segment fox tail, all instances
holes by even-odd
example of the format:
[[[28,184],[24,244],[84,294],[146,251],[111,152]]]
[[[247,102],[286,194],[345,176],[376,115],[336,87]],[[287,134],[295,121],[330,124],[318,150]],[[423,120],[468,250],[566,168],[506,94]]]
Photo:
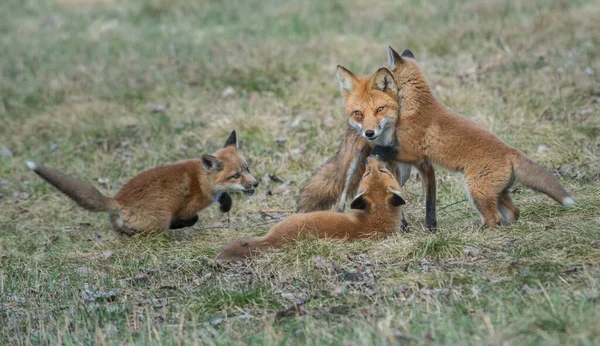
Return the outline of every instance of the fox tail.
[[[518,152],[513,162],[514,171],[517,179],[526,186],[536,191],[542,192],[564,206],[571,206],[576,203],[572,197],[560,183],[557,178],[549,173],[541,166],[535,163],[528,158],[521,152]]]
[[[40,165],[30,161],[26,161],[27,167],[43,179],[55,187],[82,207],[89,211],[98,212],[107,212],[119,210],[119,204],[115,199],[105,196],[89,183],[83,181],[63,173],[57,170]]]

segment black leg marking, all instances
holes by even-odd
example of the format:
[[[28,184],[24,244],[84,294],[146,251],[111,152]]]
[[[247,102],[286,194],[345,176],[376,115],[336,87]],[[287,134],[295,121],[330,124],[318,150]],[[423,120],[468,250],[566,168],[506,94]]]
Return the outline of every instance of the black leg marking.
[[[404,232],[409,232],[409,225],[406,219],[403,217],[401,221],[401,230]]]
[[[226,213],[230,211],[232,206],[232,199],[230,194],[226,192],[222,192],[224,193],[220,193],[217,197],[217,201],[220,205],[219,208],[222,213]]]
[[[176,219],[172,220],[170,224],[169,229],[178,229],[182,228],[189,227],[195,224],[199,219],[198,215],[196,215],[190,219],[182,220],[184,219]]]
[[[420,174],[421,172],[422,181],[425,187],[426,201],[426,226],[429,232],[435,232],[437,227],[436,210],[436,184],[435,173],[433,165],[427,160],[418,167]]]

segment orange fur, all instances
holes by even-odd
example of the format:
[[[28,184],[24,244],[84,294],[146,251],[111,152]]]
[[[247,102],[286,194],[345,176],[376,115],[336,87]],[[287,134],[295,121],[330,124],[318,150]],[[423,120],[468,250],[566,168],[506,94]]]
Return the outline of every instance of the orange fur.
[[[237,140],[235,131],[233,131],[224,146],[213,155],[204,155],[199,159],[191,159],[143,171],[124,184],[114,198],[106,197],[90,184],[50,168],[30,162],[26,163],[30,169],[61,191],[85,209],[96,212],[108,212],[111,226],[119,234],[149,233],[162,231],[172,228],[179,228],[193,225],[198,220],[197,213],[207,207],[223,193],[234,192],[242,192],[253,194],[258,183],[250,173],[245,159],[237,149]],[[230,208],[230,200],[226,210]]]
[[[521,152],[505,143],[493,134],[470,120],[451,111],[434,97],[411,52],[406,50],[401,56],[390,48],[388,52],[388,62],[403,97],[401,119],[397,131],[400,142],[400,149],[398,160],[409,163],[417,163],[429,160],[447,169],[464,172],[468,191],[474,205],[481,215],[483,224],[487,226],[495,226],[501,222],[510,223],[518,219],[519,211],[509,197],[508,190],[516,179],[529,187],[546,194],[558,202],[568,206],[575,202],[556,178],[531,161]]]
[[[238,240],[226,245],[221,251],[217,258],[225,260],[238,259],[252,256],[254,252],[261,251],[271,248],[278,248],[303,236],[312,236],[322,238],[332,238],[350,241],[383,235],[397,230],[404,200],[399,195],[400,186],[392,173],[381,160],[371,156],[367,161],[365,172],[360,182],[357,195],[351,204],[351,208],[360,209],[347,214],[328,211],[318,211],[309,213],[292,215],[274,226],[265,236],[247,239]]]

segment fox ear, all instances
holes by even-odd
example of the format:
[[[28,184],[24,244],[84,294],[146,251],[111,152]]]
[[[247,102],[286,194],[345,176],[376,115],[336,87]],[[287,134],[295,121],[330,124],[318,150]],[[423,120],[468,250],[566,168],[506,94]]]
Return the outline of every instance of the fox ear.
[[[351,203],[350,208],[352,209],[363,210],[367,208],[368,202],[364,197],[364,192],[355,197]]]
[[[388,48],[387,55],[387,59],[388,67],[392,70],[396,69],[399,65],[403,63],[404,61],[401,55],[396,52],[393,48],[389,47]]]
[[[237,150],[237,137],[236,132],[234,129],[230,134],[223,147],[225,148],[226,147],[234,145]]]
[[[345,97],[350,94],[354,91],[355,85],[357,78],[354,74],[341,65],[338,65],[336,73],[340,87],[341,93]]]
[[[223,168],[223,163],[216,157],[212,155],[207,154],[203,154],[201,158],[201,163],[204,168],[207,171],[212,172],[221,171]]]
[[[408,49],[405,49],[401,54],[402,57],[406,57],[408,58],[415,59],[415,57],[412,51]]]
[[[389,191],[393,194],[392,195],[389,200],[389,203],[393,206],[398,207],[406,204],[405,200],[402,198],[400,192],[396,190],[391,190]]]
[[[383,92],[390,93],[396,97],[398,90],[396,83],[390,71],[386,68],[380,68],[373,76],[371,80],[371,86],[373,89],[377,89]]]

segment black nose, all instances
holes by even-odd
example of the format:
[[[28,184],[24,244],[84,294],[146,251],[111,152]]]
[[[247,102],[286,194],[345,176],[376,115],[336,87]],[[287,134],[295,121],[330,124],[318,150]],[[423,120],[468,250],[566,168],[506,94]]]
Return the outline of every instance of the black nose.
[[[373,137],[375,134],[376,133],[372,130],[369,130],[365,131],[365,136],[369,138]]]
[[[251,183],[252,186],[256,188],[259,184],[259,182],[257,181],[255,181]]]

